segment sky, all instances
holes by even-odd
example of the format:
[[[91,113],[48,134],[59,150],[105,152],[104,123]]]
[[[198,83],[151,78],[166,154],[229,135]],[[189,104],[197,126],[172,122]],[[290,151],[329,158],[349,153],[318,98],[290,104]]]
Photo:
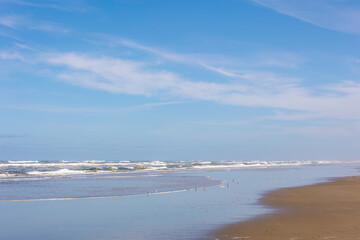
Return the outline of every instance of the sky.
[[[20,0],[0,0],[0,160],[129,160],[134,161],[157,160],[165,161],[198,160],[210,161],[281,160],[328,160],[351,161],[360,159],[360,2],[355,0],[215,0],[66,0],[62,1]]]

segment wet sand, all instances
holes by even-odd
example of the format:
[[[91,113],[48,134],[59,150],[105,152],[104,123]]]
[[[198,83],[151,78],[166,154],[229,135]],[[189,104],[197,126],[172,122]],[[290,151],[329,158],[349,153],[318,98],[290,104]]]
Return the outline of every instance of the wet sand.
[[[331,182],[308,186],[282,189],[271,192],[265,195],[260,201],[260,203],[279,210],[275,213],[269,214],[258,217],[248,221],[234,224],[228,226],[215,232],[210,239],[217,239],[221,240],[230,239],[258,239],[271,240],[324,239],[334,239],[339,240],[360,239],[360,177],[349,177],[337,179]]]

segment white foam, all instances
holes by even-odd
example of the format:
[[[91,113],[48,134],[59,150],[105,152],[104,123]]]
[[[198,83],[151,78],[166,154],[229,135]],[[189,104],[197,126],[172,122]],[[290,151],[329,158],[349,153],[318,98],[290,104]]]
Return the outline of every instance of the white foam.
[[[38,161],[6,161],[9,163],[15,163],[16,164],[23,163],[27,164],[25,163],[38,163]]]
[[[27,173],[28,175],[45,176],[54,176],[59,175],[57,176],[66,175],[83,174],[88,174],[92,172],[81,170],[76,170],[62,169],[58,169],[60,170],[50,171],[32,171]]]
[[[6,172],[2,172],[4,173],[0,173],[0,177],[8,177],[12,175]]]

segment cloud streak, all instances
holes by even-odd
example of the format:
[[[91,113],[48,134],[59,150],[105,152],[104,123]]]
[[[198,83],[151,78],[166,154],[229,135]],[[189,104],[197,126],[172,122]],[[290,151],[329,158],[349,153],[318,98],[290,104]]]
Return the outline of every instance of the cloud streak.
[[[1,25],[8,28],[15,29],[21,29],[23,28],[31,30],[41,31],[48,32],[65,33],[69,32],[69,30],[58,26],[54,23],[46,21],[35,20],[19,15],[2,15],[4,16],[0,16],[0,25]]]
[[[196,66],[221,75],[232,78],[247,79],[248,74],[254,74],[255,71],[239,70],[242,67],[248,67],[250,59],[247,59],[246,63],[237,59],[230,59],[221,55],[187,54],[182,54],[171,52],[140,44],[133,41],[125,40],[117,38],[105,37],[111,46],[115,46],[120,45],[150,53],[160,57],[168,61],[170,61],[188,65]],[[266,56],[261,56],[261,60],[256,60],[255,64],[257,67],[262,66],[266,66],[286,68],[290,68],[292,69],[297,68],[298,64],[304,61],[293,54],[287,53],[271,53],[272,57]],[[266,73],[257,71],[257,73],[262,74],[262,79],[265,80],[264,76]]]
[[[167,102],[152,102],[138,105],[134,105],[120,108],[116,108],[82,107],[57,106],[51,105],[23,105],[25,104],[19,105],[0,105],[0,109],[7,109],[27,111],[33,111],[53,113],[76,113],[74,114],[81,113],[116,113],[128,111],[135,111],[141,109],[145,109],[149,108],[160,107],[170,105],[181,104],[188,103],[184,101],[169,101]]]
[[[147,64],[139,61],[131,61],[118,58],[104,57],[93,57],[76,53],[61,53],[46,56],[43,61],[58,68],[57,78],[70,84],[83,87],[116,93],[151,96],[164,96],[174,98],[212,101],[217,103],[249,107],[263,107],[299,111],[303,111],[314,117],[325,117],[351,119],[360,119],[360,113],[356,103],[360,102],[360,84],[353,82],[341,82],[337,84],[323,86],[316,91],[301,86],[299,82],[295,82],[280,84],[274,74],[274,81],[264,85],[261,80],[256,78],[261,76],[251,76],[255,79],[251,83],[216,83],[205,81],[191,81],[183,78],[177,74],[169,71],[151,69]]]
[[[24,61],[24,57],[20,54],[17,52],[0,51],[0,59],[3,60],[17,60]]]
[[[353,34],[360,34],[360,30],[358,26],[360,25],[360,6],[357,1],[347,0],[306,0],[249,0],[264,7],[272,9],[282,14],[290,16],[305,22],[313,24],[320,27],[342,32]],[[346,4],[351,3],[353,4]]]
[[[81,12],[89,10],[89,7],[84,5],[85,4],[81,2],[81,4],[80,5],[79,1],[69,1],[65,0],[59,1],[48,1],[45,3],[42,1],[37,1],[7,0],[0,0],[0,4],[10,4],[22,6],[27,7],[43,8],[54,9],[61,11],[65,11],[72,12],[72,11]]]

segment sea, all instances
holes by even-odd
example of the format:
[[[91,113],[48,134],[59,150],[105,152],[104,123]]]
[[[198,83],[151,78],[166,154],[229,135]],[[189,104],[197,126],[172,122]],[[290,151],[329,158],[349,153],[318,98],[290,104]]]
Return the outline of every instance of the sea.
[[[226,225],[276,211],[257,202],[263,194],[276,189],[314,184],[329,181],[336,177],[353,176],[359,175],[359,162],[327,161],[121,161],[97,160],[75,161],[40,161],[0,161],[0,239],[16,240],[20,239],[75,240],[106,240],[110,239],[141,240],[187,239],[191,240],[204,239],[213,239],[210,233]]]

